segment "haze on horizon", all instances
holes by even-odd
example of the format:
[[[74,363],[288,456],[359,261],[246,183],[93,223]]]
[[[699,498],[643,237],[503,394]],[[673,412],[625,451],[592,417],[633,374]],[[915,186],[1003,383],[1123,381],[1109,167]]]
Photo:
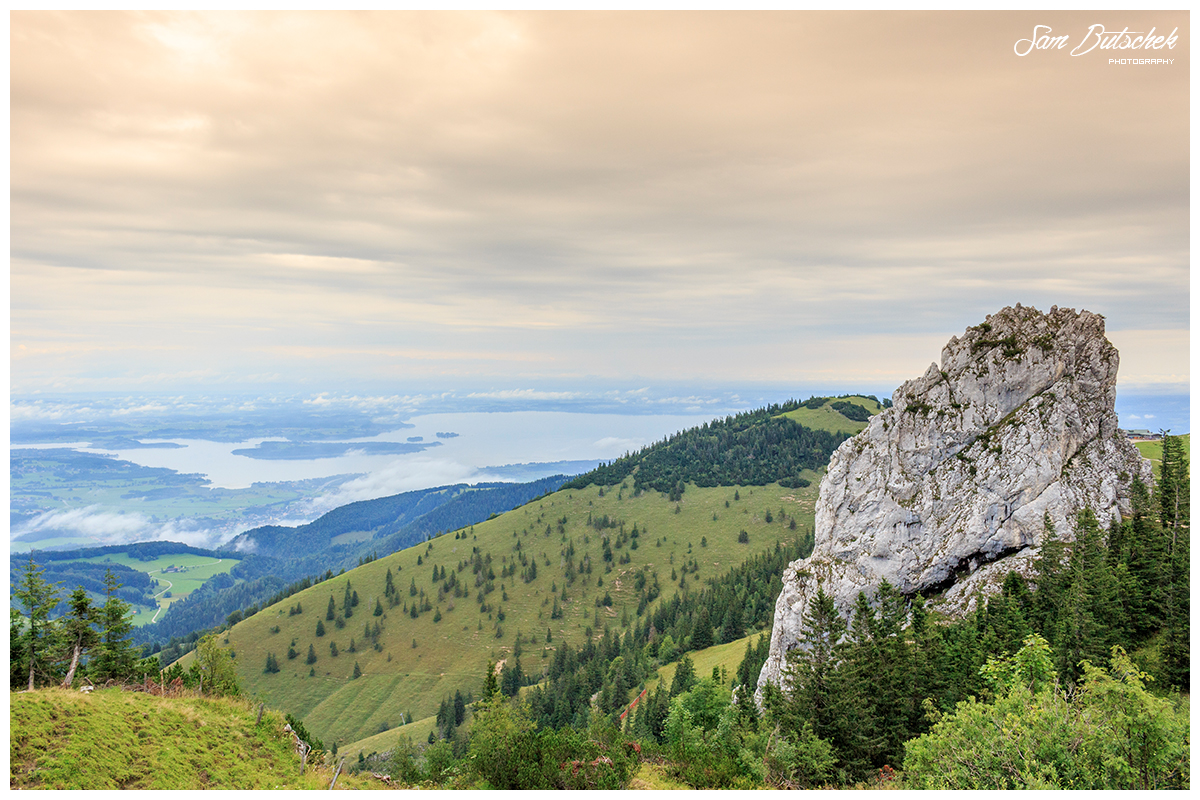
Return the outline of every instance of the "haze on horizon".
[[[921,374],[948,338],[1005,305],[1065,306],[1101,312],[1122,355],[1121,391],[1182,395],[1189,384],[1189,13],[1097,12],[441,13],[21,12],[11,13],[10,374],[12,394],[180,391],[414,392],[456,390],[551,393],[579,386],[818,385],[875,391]],[[1170,66],[1110,66],[1107,53],[1013,52],[1038,23],[1078,40],[1097,21],[1112,29],[1179,31]]]

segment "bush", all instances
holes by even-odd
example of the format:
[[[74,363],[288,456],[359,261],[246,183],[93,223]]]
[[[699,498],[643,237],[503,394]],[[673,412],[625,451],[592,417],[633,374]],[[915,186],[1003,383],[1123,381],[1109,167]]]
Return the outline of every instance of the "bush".
[[[1036,788],[1041,789],[1177,789],[1190,787],[1190,739],[1187,714],[1144,690],[1146,675],[1137,669],[1122,648],[1113,647],[1110,673],[1083,662],[1084,680],[1080,691],[1071,695],[1058,686],[1050,665],[1049,649],[1040,637],[1031,635],[1017,655],[989,663],[984,671],[999,691],[994,703],[979,703],[973,698],[958,704],[954,712],[938,721],[930,732],[906,743],[905,782],[909,788],[972,789]]]

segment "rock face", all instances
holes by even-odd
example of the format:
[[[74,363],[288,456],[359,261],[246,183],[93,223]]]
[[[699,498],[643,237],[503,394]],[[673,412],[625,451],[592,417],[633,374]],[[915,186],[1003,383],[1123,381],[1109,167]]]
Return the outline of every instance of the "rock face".
[[[1019,305],[1003,309],[949,342],[923,376],[905,383],[893,394],[893,405],[835,452],[821,484],[816,510],[816,543],[812,555],[788,566],[775,612],[770,651],[758,683],[780,682],[787,651],[799,645],[803,617],[820,584],[847,617],[860,591],[872,600],[884,580],[906,595],[938,595],[935,608],[961,615],[996,590],[1010,569],[1028,575],[1044,536],[1044,518],[1049,515],[1061,539],[1072,539],[1075,513],[1089,506],[1102,522],[1128,510],[1128,486],[1135,476],[1151,483],[1150,465],[1118,430],[1114,406],[1119,354],[1104,336],[1104,318],[1086,311],[1052,308],[1048,315]]]

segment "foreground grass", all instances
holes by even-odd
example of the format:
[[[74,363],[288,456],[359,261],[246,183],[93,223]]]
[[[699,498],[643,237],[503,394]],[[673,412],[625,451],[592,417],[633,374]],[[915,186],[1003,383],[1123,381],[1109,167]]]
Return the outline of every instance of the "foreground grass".
[[[327,789],[333,778],[334,767],[309,764],[303,775],[281,714],[268,711],[256,726],[257,708],[248,700],[221,698],[163,698],[114,688],[87,694],[56,689],[10,694],[10,789]],[[377,788],[382,785],[371,778],[341,774],[336,788]]]

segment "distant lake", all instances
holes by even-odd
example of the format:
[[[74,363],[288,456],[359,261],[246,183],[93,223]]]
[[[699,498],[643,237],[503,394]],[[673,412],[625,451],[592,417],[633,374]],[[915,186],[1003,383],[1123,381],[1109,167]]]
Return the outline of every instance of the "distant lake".
[[[389,487],[401,491],[464,481],[517,480],[497,473],[488,473],[484,467],[537,462],[609,460],[711,419],[712,415],[631,415],[536,411],[445,413],[411,417],[407,427],[369,438],[344,441],[410,443],[418,437],[426,444],[437,444],[420,452],[401,455],[370,455],[360,451],[334,457],[293,460],[282,459],[262,460],[233,454],[234,450],[256,447],[260,442],[280,440],[255,439],[234,443],[189,439],[169,439],[181,448],[72,448],[87,452],[107,452],[137,464],[205,475],[216,488],[244,488],[255,482],[292,481],[346,474],[383,473],[389,475]],[[454,437],[437,437],[438,433],[457,433]]]

